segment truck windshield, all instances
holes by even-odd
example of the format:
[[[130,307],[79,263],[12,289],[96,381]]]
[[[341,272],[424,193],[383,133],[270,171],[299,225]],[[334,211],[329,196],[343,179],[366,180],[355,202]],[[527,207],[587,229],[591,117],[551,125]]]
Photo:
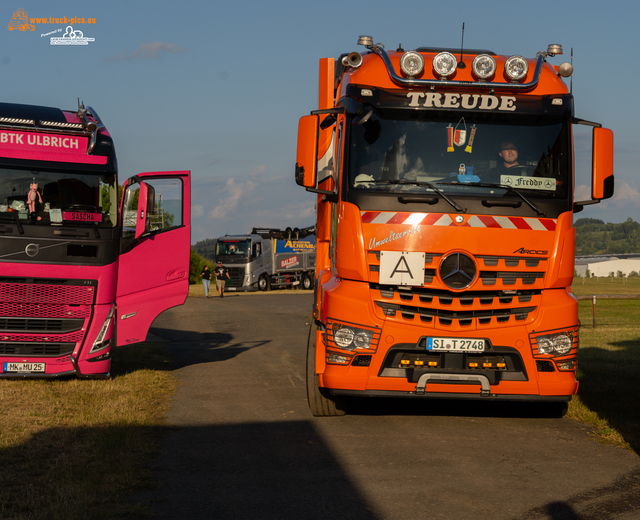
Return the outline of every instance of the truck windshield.
[[[349,147],[349,188],[353,190],[411,193],[421,193],[439,191],[457,197],[468,195],[486,196],[489,191],[501,197],[509,191],[498,187],[505,186],[526,193],[527,198],[567,198],[570,181],[570,156],[568,152],[568,133],[566,125],[560,117],[549,117],[496,114],[421,112],[412,111],[409,117],[398,111],[386,113],[377,110],[366,123],[352,126]]]
[[[117,184],[115,174],[104,174],[1,168],[0,173],[0,216],[3,220],[16,218],[24,224],[49,225],[77,224],[97,225],[101,227],[114,227],[117,223]]]
[[[250,255],[251,247],[251,240],[218,240],[216,247],[216,258],[223,256],[243,257],[247,257]]]

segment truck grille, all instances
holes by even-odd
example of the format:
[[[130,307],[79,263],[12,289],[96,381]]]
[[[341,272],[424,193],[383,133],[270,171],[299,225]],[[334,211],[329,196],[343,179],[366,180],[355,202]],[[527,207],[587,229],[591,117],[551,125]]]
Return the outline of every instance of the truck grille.
[[[58,357],[71,354],[73,352],[75,343],[28,343],[20,342],[8,343],[0,342],[0,356],[26,356]]]
[[[245,267],[227,267],[231,279],[227,281],[226,285],[232,287],[240,287],[242,286],[245,273]]]
[[[85,286],[83,285],[71,285],[67,280],[61,280],[57,283],[50,281],[43,281],[36,279],[29,280],[21,279],[20,282],[10,282],[3,278],[0,282],[0,302],[40,303],[50,304],[48,303],[83,305],[90,305],[94,302],[95,290],[95,284]]]
[[[520,290],[511,292],[499,291],[470,291],[458,293],[442,290],[414,287],[403,289],[370,284],[372,297],[377,308],[381,309],[385,318],[390,319],[415,321],[419,323],[433,323],[437,326],[449,327],[454,326],[464,328],[502,324],[513,324],[527,320],[530,314],[536,310],[538,301],[541,296],[541,290]]]
[[[97,288],[97,280],[80,280],[25,278],[6,278],[0,278],[0,356],[42,356],[57,357],[70,354],[79,343],[83,341],[89,322]]]
[[[23,318],[18,318],[0,317],[0,334],[4,332],[68,332],[81,329],[84,322],[82,319],[45,319]]]
[[[545,272],[538,269],[546,264],[547,258],[535,258],[515,256],[479,256],[475,257],[477,263],[478,277],[474,284],[477,288],[479,282],[482,287],[493,288],[502,286],[509,289],[516,288],[520,285],[525,286],[543,286],[537,281],[543,281]],[[425,266],[424,285],[439,289],[446,289],[446,287],[440,284],[436,275],[440,259],[444,255],[435,253],[425,253]],[[368,251],[368,260],[371,282],[375,283],[379,282],[380,251]]]

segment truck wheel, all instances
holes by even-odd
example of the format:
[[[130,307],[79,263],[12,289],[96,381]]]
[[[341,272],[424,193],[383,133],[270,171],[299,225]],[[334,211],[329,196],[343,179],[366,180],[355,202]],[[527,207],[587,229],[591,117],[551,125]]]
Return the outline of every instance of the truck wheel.
[[[318,379],[315,371],[316,345],[317,327],[314,322],[310,328],[307,352],[307,372],[306,376],[308,404],[313,416],[341,416],[346,414],[345,398],[340,396],[332,396],[329,391],[318,386]]]
[[[307,274],[303,276],[302,282],[302,286],[304,290],[309,290],[313,288],[313,280],[310,275]]]
[[[269,291],[271,287],[270,281],[268,277],[268,276],[263,274],[259,279],[258,283],[258,287],[260,291]]]

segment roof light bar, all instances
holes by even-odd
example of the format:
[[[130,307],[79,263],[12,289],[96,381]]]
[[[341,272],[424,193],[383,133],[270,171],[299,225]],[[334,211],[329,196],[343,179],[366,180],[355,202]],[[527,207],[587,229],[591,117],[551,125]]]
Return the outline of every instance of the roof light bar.
[[[416,76],[422,73],[424,69],[424,59],[421,54],[415,51],[406,51],[402,56],[400,60],[400,66],[402,70],[407,76],[412,77]]]
[[[433,61],[433,65],[434,69],[439,76],[443,78],[446,78],[452,75],[455,71],[457,67],[457,60],[453,54],[449,52],[441,52],[436,55]]]
[[[83,124],[77,123],[66,123],[46,121],[42,121],[39,123],[43,126],[48,126],[52,127],[63,128],[83,130],[84,128]]]
[[[528,63],[523,57],[518,55],[514,55],[507,59],[505,63],[505,72],[508,77],[513,81],[518,81],[522,79],[527,76],[528,70]]]
[[[497,66],[495,59],[491,56],[487,54],[480,54],[474,58],[472,64],[472,68],[473,72],[479,79],[483,80],[487,79],[491,77],[495,74]]]
[[[24,119],[12,118],[0,117],[0,123],[19,124],[32,125],[32,126],[36,125],[34,120]]]

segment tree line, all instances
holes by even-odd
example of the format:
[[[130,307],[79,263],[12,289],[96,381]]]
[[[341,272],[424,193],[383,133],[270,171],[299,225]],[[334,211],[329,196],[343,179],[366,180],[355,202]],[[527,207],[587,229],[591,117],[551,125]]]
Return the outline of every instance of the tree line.
[[[610,254],[640,253],[640,224],[630,217],[621,223],[606,223],[602,220],[591,218],[582,218],[575,221],[574,226],[576,230],[576,255],[581,256],[587,255]]]

